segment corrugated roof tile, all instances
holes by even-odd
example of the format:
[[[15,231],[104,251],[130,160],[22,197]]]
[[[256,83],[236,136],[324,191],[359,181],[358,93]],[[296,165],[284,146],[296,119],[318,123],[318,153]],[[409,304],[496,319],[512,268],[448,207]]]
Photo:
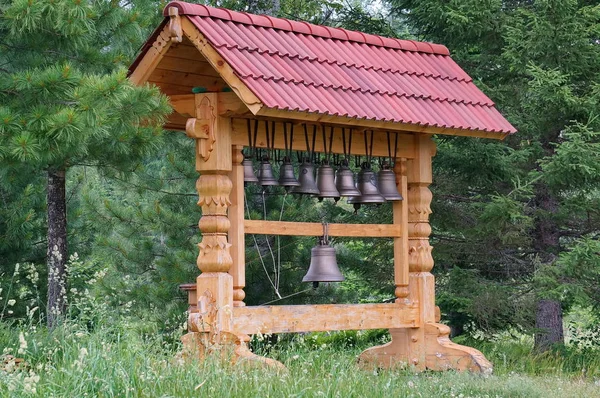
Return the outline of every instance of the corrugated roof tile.
[[[269,108],[296,110],[331,115],[345,115],[355,118],[407,123],[424,126],[509,133],[516,131],[496,109],[493,102],[473,83],[471,78],[450,58],[447,48],[442,45],[389,38],[324,26],[179,2],[171,2],[165,9],[166,16],[168,7],[177,7],[181,15],[186,15],[229,64],[251,91]]]

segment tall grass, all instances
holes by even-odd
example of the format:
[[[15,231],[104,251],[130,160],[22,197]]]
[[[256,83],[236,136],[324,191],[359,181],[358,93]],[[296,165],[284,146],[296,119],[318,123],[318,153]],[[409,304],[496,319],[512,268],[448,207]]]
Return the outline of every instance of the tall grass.
[[[557,360],[535,358],[526,348],[519,352],[513,345],[506,352],[505,363],[498,347],[485,353],[496,363],[497,374],[487,377],[467,373],[443,372],[427,372],[415,375],[411,370],[365,371],[356,366],[356,356],[373,336],[352,338],[329,335],[303,336],[272,346],[264,341],[257,345],[259,351],[283,362],[289,371],[280,373],[272,369],[236,367],[213,356],[203,362],[183,362],[175,358],[179,347],[174,343],[177,333],[161,333],[157,325],[155,330],[129,319],[120,321],[101,322],[90,331],[88,326],[70,320],[50,333],[43,327],[34,328],[30,325],[16,325],[0,324],[0,344],[4,345],[4,359],[11,353],[25,359],[27,363],[18,368],[6,363],[0,371],[0,392],[3,396],[78,397],[185,397],[381,397],[393,395],[412,397],[595,397],[600,390],[600,378],[589,373],[575,378],[575,373],[563,371]]]
[[[529,340],[500,339],[494,342],[467,341],[462,343],[477,346],[495,365],[495,374],[487,377],[469,373],[437,372],[413,373],[410,369],[367,371],[357,367],[356,357],[364,348],[384,342],[388,337],[382,331],[323,333],[281,337],[276,344],[273,339],[257,336],[252,345],[258,353],[280,360],[287,366],[286,373],[272,369],[233,366],[214,356],[200,362],[177,360],[177,354],[181,347],[179,338],[185,331],[185,314],[165,319],[166,310],[133,311],[131,304],[121,302],[115,297],[98,297],[83,288],[70,293],[70,314],[59,327],[50,331],[43,326],[37,312],[28,309],[26,316],[18,318],[5,317],[0,322],[0,395],[8,397],[193,397],[435,397],[600,397],[600,361],[597,350],[566,349],[543,355],[534,355]],[[25,363],[16,364],[15,357],[24,359]],[[6,304],[4,310],[16,307]]]

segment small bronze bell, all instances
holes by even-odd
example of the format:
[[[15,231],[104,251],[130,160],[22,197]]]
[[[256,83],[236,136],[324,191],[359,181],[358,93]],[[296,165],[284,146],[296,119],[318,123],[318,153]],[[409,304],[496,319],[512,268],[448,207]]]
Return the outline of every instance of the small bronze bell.
[[[300,186],[300,182],[296,178],[294,174],[294,170],[293,166],[290,161],[290,159],[286,157],[281,165],[280,170],[280,174],[278,182],[281,186],[285,187],[286,191],[294,187]]]
[[[311,262],[308,271],[301,282],[312,282],[315,287],[317,286],[319,282],[340,282],[345,279],[338,267],[336,258],[335,249],[331,247],[325,237],[320,237],[317,245],[311,249]]]
[[[260,185],[265,186],[273,186],[278,185],[278,181],[274,178],[272,167],[269,161],[269,157],[263,157],[258,172],[258,181]]]
[[[253,167],[253,163],[251,159],[249,158],[244,158],[243,162],[242,162],[244,173],[244,182],[247,183],[255,183],[259,181],[254,172]]]
[[[396,177],[394,171],[390,169],[388,165],[384,164],[378,174],[377,178],[379,191],[386,201],[399,201],[404,199],[398,191],[396,183]]]
[[[314,176],[314,168],[313,164],[309,162],[309,159],[305,158],[300,166],[299,177],[300,186],[293,187],[291,192],[295,194],[299,194],[318,195],[319,191]]]
[[[358,210],[361,204],[380,204],[385,202],[385,198],[380,193],[376,185],[376,178],[375,173],[371,170],[369,165],[363,165],[360,172],[358,174],[358,182],[357,187],[361,194],[360,196],[352,197],[348,199],[348,203],[353,204],[355,209]]]
[[[340,196],[345,197],[352,197],[360,195],[360,191],[356,188],[354,178],[354,174],[345,161],[338,169],[336,173],[335,180],[335,184]]]
[[[340,199],[340,194],[335,185],[335,176],[334,169],[329,165],[327,161],[324,161],[322,165],[317,169],[317,185],[319,192],[318,198],[320,202],[325,198],[333,198],[336,203]]]

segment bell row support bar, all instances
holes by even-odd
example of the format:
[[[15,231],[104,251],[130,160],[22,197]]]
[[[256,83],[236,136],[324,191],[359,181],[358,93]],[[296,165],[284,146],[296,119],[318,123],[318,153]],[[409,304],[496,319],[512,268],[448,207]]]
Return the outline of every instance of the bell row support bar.
[[[323,235],[323,225],[318,223],[273,221],[255,220],[244,220],[244,230],[245,234],[270,235],[301,236],[319,236]],[[402,237],[402,229],[400,224],[342,224],[330,223],[328,226],[328,235],[338,237],[394,238],[398,238]]]
[[[274,141],[267,146],[265,124],[262,120],[258,125],[256,148],[263,148],[271,147],[275,149],[286,149],[283,131],[283,122],[276,122]],[[391,153],[396,153],[396,157],[411,159],[415,157],[415,135],[411,133],[398,133],[398,142],[392,140],[393,144],[397,144],[397,148],[391,148]],[[334,154],[344,155],[342,126],[327,125],[327,135],[331,134],[329,128],[333,126],[333,132],[331,148],[325,148],[322,139],[317,139],[315,143],[314,152],[323,153],[327,150]],[[231,138],[234,145],[249,146],[247,128],[247,120],[233,118],[231,122]],[[369,150],[374,157],[389,157],[389,151],[386,131],[375,131],[372,146]],[[364,145],[358,145],[364,141],[365,130],[356,128],[344,127],[347,141],[351,130],[353,143],[350,155],[365,155]],[[295,151],[306,151],[307,147],[302,124],[294,124],[295,133],[291,145]],[[311,137],[313,124],[308,123],[309,129]],[[269,122],[269,129],[272,127],[271,122]],[[321,126],[318,130],[320,135]],[[368,129],[369,138],[371,133]]]

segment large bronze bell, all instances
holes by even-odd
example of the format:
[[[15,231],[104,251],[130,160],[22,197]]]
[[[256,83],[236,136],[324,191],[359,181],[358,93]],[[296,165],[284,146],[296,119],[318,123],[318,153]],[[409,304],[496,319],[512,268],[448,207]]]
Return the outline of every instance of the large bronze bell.
[[[244,172],[244,182],[247,183],[255,183],[259,181],[254,172],[253,167],[253,163],[251,159],[249,158],[244,158],[242,164]]]
[[[311,262],[307,273],[301,282],[312,282],[316,286],[320,282],[340,282],[345,279],[338,267],[336,258],[335,249],[331,247],[325,238],[320,237],[317,245],[311,249]]]
[[[280,169],[280,173],[278,183],[282,186],[287,190],[292,189],[290,188],[300,186],[300,182],[296,178],[294,174],[294,169],[292,164],[287,156],[281,165]]]
[[[386,201],[399,201],[404,199],[398,191],[396,183],[396,177],[394,171],[384,164],[382,168],[379,172],[377,178],[379,191]]]
[[[380,193],[376,185],[376,175],[367,164],[363,166],[358,174],[358,180],[357,187],[361,194],[360,196],[352,197],[348,199],[348,203],[353,204],[355,209],[358,210],[362,204],[381,204],[385,202],[385,198]]]
[[[273,186],[278,185],[278,181],[276,180],[274,176],[272,167],[269,161],[268,157],[263,157],[259,167],[258,174],[258,181],[260,185],[265,186]]]
[[[292,193],[298,194],[317,195],[319,194],[319,190],[316,183],[314,176],[314,168],[313,164],[309,162],[309,159],[305,158],[300,166],[299,177],[300,186],[292,187]]]
[[[335,175],[334,170],[327,161],[324,161],[322,165],[317,169],[317,176],[316,180],[319,193],[318,197],[320,201],[326,198],[333,198],[336,202],[340,199],[340,194],[337,189],[335,185]]]
[[[341,164],[336,173],[335,180],[336,187],[341,197],[353,197],[358,196],[362,193],[356,188],[354,178],[354,174],[345,162]]]

